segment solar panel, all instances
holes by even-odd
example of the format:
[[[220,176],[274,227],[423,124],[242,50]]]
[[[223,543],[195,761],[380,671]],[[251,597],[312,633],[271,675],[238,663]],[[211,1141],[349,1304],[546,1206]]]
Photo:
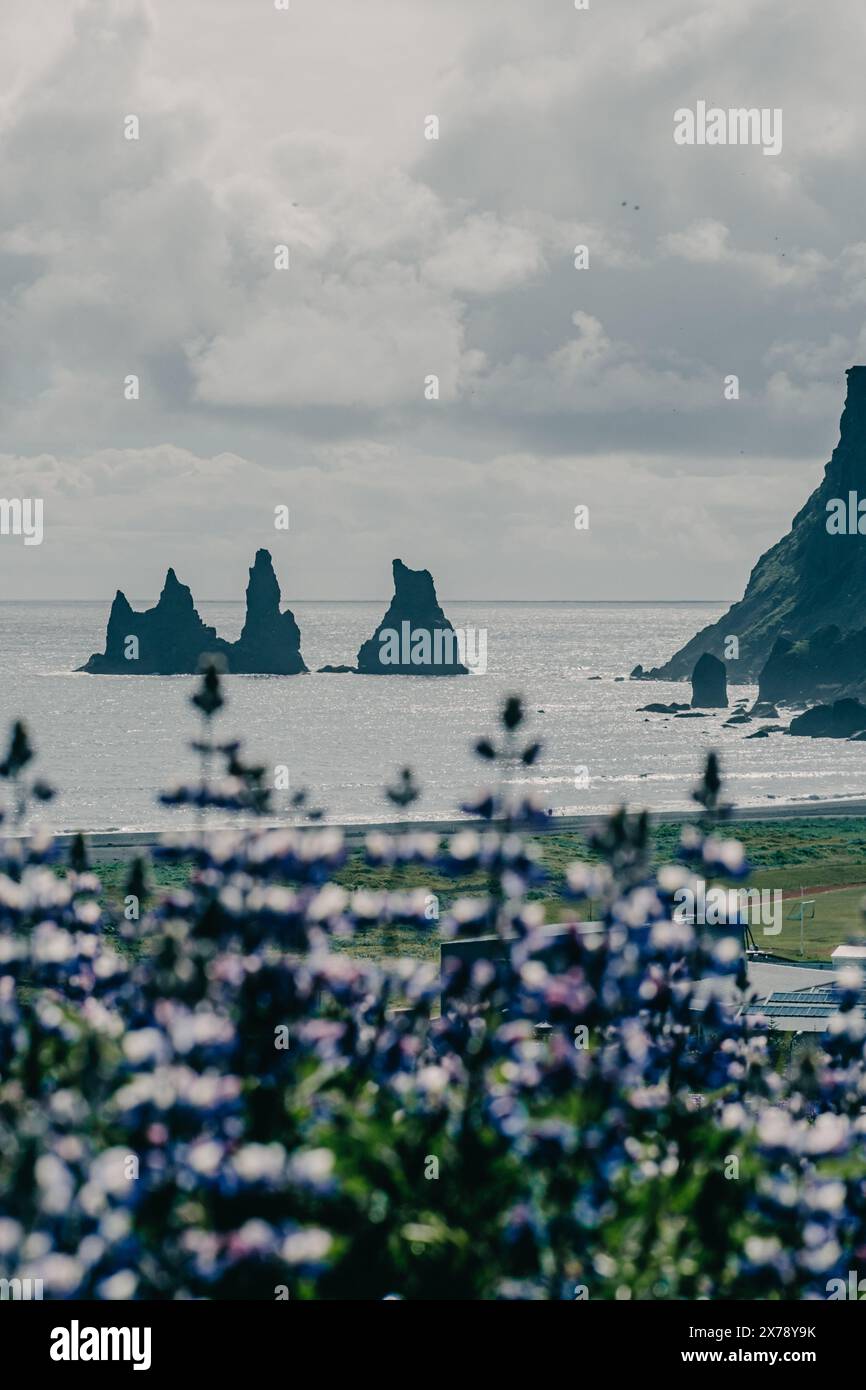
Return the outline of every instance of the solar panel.
[[[769,1017],[815,1017],[828,1018],[836,1011],[834,1004],[796,1003],[782,1003],[772,999],[764,1004],[752,1004],[747,1007],[746,1013],[750,1015],[763,1015]]]
[[[775,992],[771,995],[771,999],[779,1002],[794,1003],[800,1002],[807,1003],[812,1002],[833,1003],[840,998],[840,991],[831,987],[820,986],[812,989],[797,991],[783,991]]]

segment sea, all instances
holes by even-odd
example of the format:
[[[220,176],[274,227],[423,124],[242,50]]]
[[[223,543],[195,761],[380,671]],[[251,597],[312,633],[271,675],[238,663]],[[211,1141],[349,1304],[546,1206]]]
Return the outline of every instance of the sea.
[[[623,803],[657,810],[686,808],[709,747],[719,751],[728,799],[744,807],[866,796],[866,743],[774,736],[748,741],[755,725],[724,728],[725,713],[680,720],[639,712],[648,701],[687,701],[687,684],[623,680],[637,663],[656,665],[727,608],[727,603],[444,602],[453,626],[487,633],[486,671],[450,678],[316,674],[293,677],[226,676],[226,703],[217,723],[221,739],[241,738],[247,759],[287,769],[289,788],[273,792],[273,821],[292,821],[291,794],[304,786],[330,822],[383,822],[397,818],[383,791],[402,767],[412,767],[422,795],[403,815],[419,820],[455,819],[472,793],[490,782],[490,767],[472,752],[479,735],[496,735],[499,710],[508,694],[521,695],[527,712],[526,737],[542,741],[543,753],[536,766],[506,771],[513,790],[532,789],[554,813],[597,813]],[[189,702],[194,677],[90,676],[75,669],[103,647],[108,605],[103,602],[31,602],[0,603],[0,733],[18,717],[25,720],[38,756],[31,769],[58,789],[57,798],[29,818],[59,832],[182,829],[193,821],[189,811],[160,805],[158,792],[196,774],[197,761],[188,744],[198,733],[198,719]],[[302,654],[311,671],[324,664],[353,664],[360,644],[372,635],[387,605],[379,602],[296,602],[292,607],[302,633]],[[240,602],[198,602],[200,616],[229,641],[240,634],[245,608]],[[729,700],[756,695],[755,685],[737,685],[732,661]]]

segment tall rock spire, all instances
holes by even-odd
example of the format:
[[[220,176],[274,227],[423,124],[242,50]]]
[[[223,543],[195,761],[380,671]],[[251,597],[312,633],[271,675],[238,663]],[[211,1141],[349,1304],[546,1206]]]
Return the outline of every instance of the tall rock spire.
[[[249,572],[249,579],[246,591],[246,617],[239,641],[231,648],[230,669],[249,673],[294,674],[308,671],[300,653],[300,631],[291,611],[280,613],[280,590],[269,551],[259,548]]]

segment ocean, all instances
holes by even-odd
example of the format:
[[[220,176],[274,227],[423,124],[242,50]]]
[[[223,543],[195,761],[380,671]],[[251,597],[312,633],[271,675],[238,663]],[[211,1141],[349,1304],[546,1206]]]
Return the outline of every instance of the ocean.
[[[724,714],[680,721],[637,712],[647,702],[689,699],[685,683],[616,682],[637,664],[656,665],[728,606],[720,603],[443,602],[453,625],[487,632],[487,672],[454,678],[317,674],[295,677],[227,676],[227,705],[218,722],[222,738],[242,737],[248,758],[289,769],[290,790],[274,792],[274,820],[290,819],[290,791],[305,785],[331,821],[354,822],[394,819],[382,788],[402,766],[412,766],[423,793],[409,813],[414,819],[453,818],[469,791],[484,785],[490,769],[471,753],[476,737],[497,731],[497,711],[507,693],[522,694],[529,716],[526,730],[545,745],[540,763],[510,778],[536,790],[551,809],[563,813],[594,812],[621,803],[655,809],[686,808],[708,746],[719,750],[729,798],[744,806],[866,795],[866,744],[778,736],[747,741],[755,725],[723,729]],[[187,746],[199,727],[188,701],[194,677],[89,676],[74,670],[103,645],[108,603],[61,601],[0,603],[0,717],[3,727],[24,716],[39,755],[36,770],[61,793],[31,819],[59,831],[180,829],[191,821],[189,812],[158,805],[159,790],[194,773],[197,765]],[[388,604],[379,602],[301,602],[291,605],[301,630],[306,665],[353,664],[359,644],[373,633]],[[229,641],[238,637],[244,616],[243,603],[198,602],[199,613]],[[754,686],[729,684],[730,701],[757,693]]]

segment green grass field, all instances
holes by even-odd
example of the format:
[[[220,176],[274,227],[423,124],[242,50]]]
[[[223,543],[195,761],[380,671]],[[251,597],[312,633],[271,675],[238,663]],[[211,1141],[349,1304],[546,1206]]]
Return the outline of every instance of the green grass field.
[[[818,894],[814,898],[814,920],[805,920],[803,935],[806,959],[827,960],[833,949],[842,942],[856,938],[866,938],[862,905],[866,896],[866,888],[861,886]],[[785,903],[785,913],[782,932],[778,936],[764,937],[755,931],[756,945],[780,955],[800,959],[800,923],[789,919],[790,910],[795,904],[796,899],[787,899]]]
[[[758,946],[780,955],[800,957],[800,923],[788,920],[793,903],[786,895],[799,895],[801,889],[815,899],[815,917],[804,924],[805,958],[826,959],[839,942],[866,934],[860,903],[866,896],[866,817],[832,818],[806,817],[788,821],[732,823],[725,833],[743,842],[753,868],[746,882],[755,888],[779,888],[786,894],[783,929],[777,937],[755,933]],[[411,868],[386,871],[365,865],[362,852],[356,850],[336,880],[347,888],[398,889],[424,887],[437,894],[443,912],[455,896],[483,891],[485,884],[482,874],[458,882]],[[544,904],[549,921],[591,916],[591,908],[571,909],[557,895],[567,865],[575,859],[593,859],[581,834],[548,833],[538,837],[549,881],[530,895]],[[407,955],[433,960],[438,958],[439,941],[435,923],[427,930],[405,927],[371,928],[340,948],[370,959]],[[119,862],[95,865],[106,900],[119,904],[130,867]],[[681,831],[677,824],[661,824],[654,831],[654,862],[670,862]],[[184,866],[159,866],[154,873],[153,890],[158,894],[183,885],[187,874]],[[835,891],[813,894],[819,887]]]

